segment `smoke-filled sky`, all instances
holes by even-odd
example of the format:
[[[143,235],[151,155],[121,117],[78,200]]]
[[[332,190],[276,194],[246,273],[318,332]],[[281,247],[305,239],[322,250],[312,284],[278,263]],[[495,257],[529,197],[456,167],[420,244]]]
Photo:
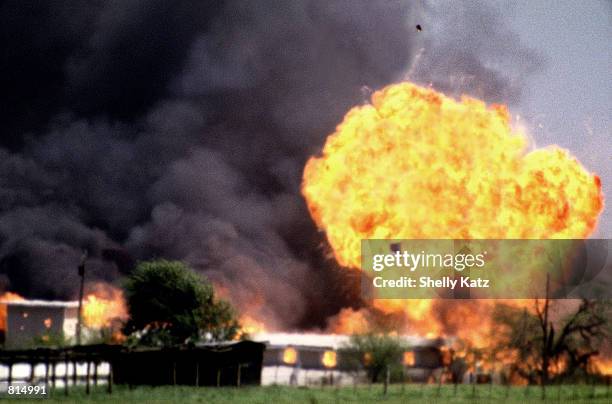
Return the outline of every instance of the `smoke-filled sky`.
[[[454,94],[468,93],[492,102],[503,102],[522,114],[537,144],[558,143],[575,151],[589,170],[601,172],[605,190],[612,179],[609,160],[610,136],[609,46],[611,10],[608,2],[568,3],[551,10],[531,2],[514,6],[483,1],[461,5],[453,1],[419,3],[399,0],[201,1],[5,1],[0,4],[1,79],[0,198],[0,288],[40,298],[74,298],[78,283],[76,267],[83,249],[89,250],[88,278],[116,282],[138,260],[160,257],[185,260],[222,287],[223,293],[244,311],[281,328],[324,326],[326,317],[357,301],[337,280],[343,274],[332,260],[322,234],[315,229],[298,189],[306,159],[318,151],[350,106],[365,102],[371,90],[405,78]],[[610,237],[610,212],[604,212],[602,235]]]
[[[609,207],[612,203],[612,90],[611,70],[612,66],[612,2],[603,0],[579,2],[565,0],[555,2],[553,8],[549,3],[524,1],[518,3],[509,21],[525,44],[544,54],[546,58],[546,63],[540,74],[534,74],[527,79],[519,109],[528,121],[529,130],[538,146],[555,143],[568,149],[591,171],[598,173],[601,177],[603,190],[608,202],[602,215],[596,236],[604,238],[612,238],[612,211]]]

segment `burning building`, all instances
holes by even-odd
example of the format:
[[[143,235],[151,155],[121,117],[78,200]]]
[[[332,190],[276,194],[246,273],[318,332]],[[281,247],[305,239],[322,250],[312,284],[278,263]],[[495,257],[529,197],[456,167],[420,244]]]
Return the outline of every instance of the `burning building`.
[[[5,340],[5,347],[10,348],[23,347],[33,343],[38,338],[44,339],[53,336],[61,336],[67,339],[72,339],[76,334],[78,311],[78,301],[70,301],[15,300],[9,301],[0,301],[1,304],[6,306],[6,313],[4,334]]]
[[[256,340],[267,343],[263,361],[264,371],[262,375],[262,383],[266,384],[273,383],[308,384],[328,374],[339,383],[363,378],[363,368],[355,364],[354,357],[346,350],[350,341],[350,335],[316,334],[265,333],[254,336]],[[410,347],[401,357],[396,358],[403,366],[406,377],[413,381],[428,381],[436,371],[448,365],[445,361],[446,341],[438,338],[423,338],[411,336],[400,337],[406,345]],[[309,379],[309,375],[315,378]]]
[[[53,337],[60,337],[65,342],[75,342],[76,331],[78,319],[78,301],[62,301],[28,300],[13,292],[0,293],[0,336],[4,335],[5,347],[19,347],[33,343],[35,339],[41,338],[41,342],[46,342]],[[96,331],[105,330],[112,334],[112,341],[119,341],[123,337],[119,330],[122,322],[126,318],[127,314],[122,294],[120,290],[110,285],[94,284],[87,286],[92,291],[83,298],[82,317],[83,325],[82,332],[86,339],[95,335],[99,336]]]

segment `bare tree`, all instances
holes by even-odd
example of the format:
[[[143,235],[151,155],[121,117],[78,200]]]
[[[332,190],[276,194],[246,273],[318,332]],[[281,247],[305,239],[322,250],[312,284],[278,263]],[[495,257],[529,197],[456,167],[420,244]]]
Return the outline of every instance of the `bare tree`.
[[[543,300],[538,299],[534,301],[534,314],[528,310],[501,304],[497,305],[493,315],[498,330],[495,350],[499,356],[506,357],[506,362],[512,362],[511,369],[515,374],[527,380],[530,384],[537,383],[543,385],[543,396],[545,393],[545,387],[553,377],[560,378],[574,375],[580,368],[586,375],[588,362],[599,353],[599,348],[606,338],[610,336],[610,302],[583,299],[579,302],[577,307],[564,317],[553,319],[551,315],[551,306],[559,302],[549,298],[547,294]],[[550,371],[557,366],[553,375]]]

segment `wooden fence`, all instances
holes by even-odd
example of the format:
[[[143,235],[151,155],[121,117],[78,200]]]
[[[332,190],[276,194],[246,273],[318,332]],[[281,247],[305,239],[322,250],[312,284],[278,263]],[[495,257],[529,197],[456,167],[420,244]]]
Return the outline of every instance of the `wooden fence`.
[[[209,344],[200,346],[164,348],[143,348],[133,349],[116,345],[99,345],[77,346],[65,348],[42,348],[26,350],[0,350],[0,365],[8,366],[8,377],[0,380],[10,385],[17,382],[32,384],[44,382],[45,385],[55,388],[62,383],[65,394],[69,395],[69,385],[84,384],[87,395],[92,387],[104,382],[108,394],[112,393],[114,384],[141,385],[160,385],[233,386],[260,384],[263,358],[264,344],[248,341]],[[19,378],[14,375],[13,367],[18,364],[29,364],[30,371],[28,376]],[[108,364],[108,372],[101,376],[98,371],[100,364]],[[44,376],[36,375],[35,369],[40,364],[44,365]],[[86,372],[77,372],[77,367],[85,365]]]

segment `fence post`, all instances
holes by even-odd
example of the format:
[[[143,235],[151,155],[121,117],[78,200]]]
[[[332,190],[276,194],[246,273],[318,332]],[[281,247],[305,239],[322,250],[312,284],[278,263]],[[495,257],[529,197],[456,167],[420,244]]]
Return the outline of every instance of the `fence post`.
[[[90,393],[90,363],[89,358],[87,358],[86,363],[87,368],[86,371],[86,394],[89,395]]]
[[[476,382],[477,382],[476,378],[477,378],[475,374],[474,377],[472,379],[472,396],[475,397],[476,395]]]
[[[68,358],[66,353],[65,355],[65,362],[64,360],[65,365],[64,384],[64,392],[67,397],[69,393],[68,391],[69,375],[68,371],[69,369],[69,363]]]
[[[52,370],[51,376],[52,378],[52,383],[54,390],[56,387],[56,373],[57,363],[56,359],[53,363],[52,367],[51,371]]]
[[[390,381],[390,369],[388,364],[386,367],[384,383],[384,387],[383,394],[386,395],[387,395],[388,385]]]
[[[198,387],[199,387],[199,360],[197,360],[196,363],[195,380],[195,386]]]
[[[48,355],[45,359],[45,373],[44,380],[45,386],[48,386],[49,378],[49,371],[50,373],[49,364],[50,366],[49,361]]]
[[[109,366],[108,383],[107,390],[108,394],[112,394],[113,382],[113,369],[112,362],[109,362]]]
[[[73,386],[76,386],[77,384],[77,362],[78,361],[74,360],[72,362],[73,369],[73,373],[72,377],[73,381]]]
[[[241,383],[241,366],[243,365],[239,363],[237,369],[237,387],[240,387]]]
[[[217,387],[220,387],[221,377],[221,370],[219,367],[217,370],[217,384],[216,382]]]
[[[34,379],[35,364],[34,363],[30,363],[30,373],[29,382],[32,383],[33,383]]]
[[[530,392],[530,386],[529,381],[525,389],[525,397],[528,397]]]

